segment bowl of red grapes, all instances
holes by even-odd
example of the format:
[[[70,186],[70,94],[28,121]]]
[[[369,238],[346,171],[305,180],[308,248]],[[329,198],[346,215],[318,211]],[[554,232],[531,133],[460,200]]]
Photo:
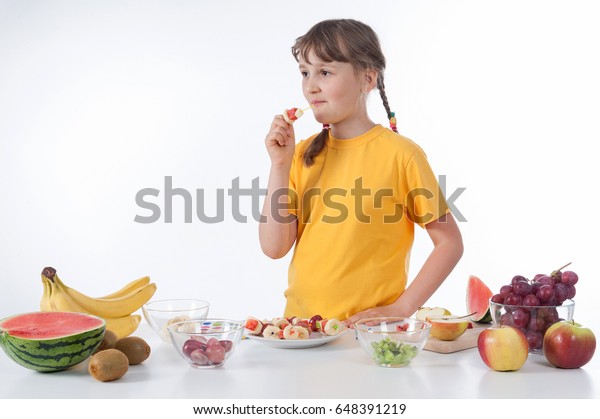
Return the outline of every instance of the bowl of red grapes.
[[[530,353],[542,353],[544,332],[553,324],[561,320],[572,321],[575,305],[573,299],[576,293],[575,284],[579,281],[576,273],[572,271],[562,271],[567,265],[549,274],[537,274],[531,280],[519,274],[514,276],[509,284],[503,285],[497,294],[493,295],[490,300],[490,311],[494,325],[510,325],[518,328],[524,333],[529,345]]]
[[[233,354],[243,335],[244,323],[240,321],[221,319],[207,319],[197,320],[187,320],[170,324],[168,330],[171,336],[171,341],[179,355],[193,367],[200,369],[207,369],[221,367]]]

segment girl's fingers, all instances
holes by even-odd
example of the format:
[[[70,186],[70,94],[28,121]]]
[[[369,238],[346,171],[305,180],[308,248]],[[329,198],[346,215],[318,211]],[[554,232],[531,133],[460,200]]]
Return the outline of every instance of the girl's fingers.
[[[346,319],[342,321],[342,325],[343,323],[346,327],[350,328],[354,328],[354,324],[351,320],[347,319]]]
[[[286,128],[279,126],[274,126],[271,130],[268,137],[270,139],[273,141],[277,142],[280,146],[284,146],[288,143],[288,139],[290,138],[289,134]]]
[[[275,142],[281,146],[284,146],[286,142],[285,133],[283,133],[279,130],[272,130],[268,138],[271,142]]]
[[[289,132],[293,130],[293,126],[286,122],[282,115],[276,115],[274,118],[272,125],[272,128],[277,127],[279,127],[283,129],[287,132]]]

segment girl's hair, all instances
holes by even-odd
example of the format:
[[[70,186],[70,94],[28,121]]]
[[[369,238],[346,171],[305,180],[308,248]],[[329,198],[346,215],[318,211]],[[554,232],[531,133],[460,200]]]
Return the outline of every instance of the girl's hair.
[[[381,48],[378,37],[371,27],[361,22],[350,19],[334,19],[322,21],[316,24],[304,35],[298,38],[292,48],[292,53],[297,62],[301,58],[306,61],[311,52],[322,61],[329,62],[335,61],[349,63],[358,71],[363,70],[374,69],[377,73],[377,86],[392,129],[397,132],[395,115],[391,111],[385,91],[384,80],[384,73],[386,61]],[[316,157],[322,150],[326,144],[329,126],[325,125],[323,129],[314,139],[303,154],[303,161],[306,167],[312,165]]]

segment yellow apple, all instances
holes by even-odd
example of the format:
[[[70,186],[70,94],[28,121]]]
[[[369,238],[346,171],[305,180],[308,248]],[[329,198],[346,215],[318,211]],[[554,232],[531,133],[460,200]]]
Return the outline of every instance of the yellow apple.
[[[479,353],[481,358],[488,367],[496,371],[515,371],[520,369],[525,363],[529,354],[529,346],[525,335],[519,328],[505,325],[500,326],[494,326],[484,330],[479,334],[477,344]]]
[[[415,316],[417,320],[424,321],[429,317],[447,316],[452,314],[450,311],[444,308],[440,307],[420,307],[417,311]]]
[[[454,340],[461,336],[468,328],[470,322],[468,317],[462,316],[444,315],[446,316],[437,316],[429,317],[425,320],[432,325],[430,332],[430,336],[441,340],[448,341]]]

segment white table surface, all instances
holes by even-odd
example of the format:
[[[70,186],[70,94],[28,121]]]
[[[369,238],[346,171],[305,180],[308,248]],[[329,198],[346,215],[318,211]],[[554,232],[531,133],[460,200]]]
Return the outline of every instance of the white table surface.
[[[347,399],[409,399],[432,398],[440,399],[479,398],[600,398],[600,354],[580,370],[561,370],[550,366],[542,355],[531,355],[522,369],[516,372],[497,372],[489,370],[481,360],[476,348],[450,354],[442,354],[424,351],[407,367],[392,369],[376,366],[361,348],[351,330],[335,341],[319,347],[303,349],[280,349],[267,347],[253,340],[243,340],[234,354],[223,367],[210,370],[193,369],[181,359],[170,344],[162,342],[143,322],[134,335],[142,337],[152,346],[151,357],[143,364],[131,367],[126,375],[119,380],[107,383],[98,382],[87,373],[87,360],[69,370],[53,373],[40,373],[26,369],[16,364],[3,353],[0,354],[0,394],[3,399],[92,398],[123,399],[179,398],[194,399],[320,399],[332,398]]]

